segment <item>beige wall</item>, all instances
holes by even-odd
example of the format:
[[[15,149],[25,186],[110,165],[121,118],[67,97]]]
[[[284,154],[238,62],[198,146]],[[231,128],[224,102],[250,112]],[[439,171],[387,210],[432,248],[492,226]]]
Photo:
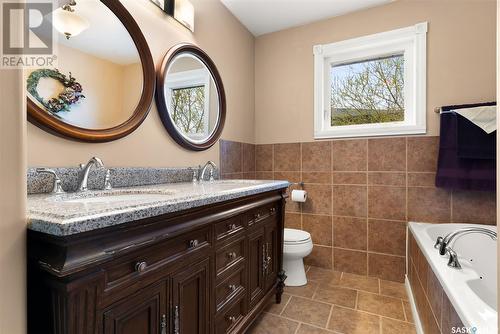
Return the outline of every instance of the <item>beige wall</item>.
[[[218,0],[192,0],[195,7],[195,33],[193,34],[164,13],[148,0],[122,0],[132,14],[141,28],[149,44],[155,63],[159,64],[169,48],[179,42],[193,42],[206,51],[217,65],[223,80],[227,101],[227,112],[226,123],[222,136],[224,138],[249,142],[254,142],[254,38],[230,13]],[[108,166],[182,166],[199,164],[207,160],[219,161],[218,144],[206,151],[197,153],[184,150],[173,141],[163,127],[154,104],[144,123],[132,134],[118,141],[99,144],[89,144],[70,141],[51,135],[30,124],[28,126],[28,165],[66,166],[79,164],[94,155],[101,157]]]
[[[429,22],[428,41],[427,101],[428,135],[437,135],[439,131],[438,115],[432,110],[436,107],[451,104],[495,100],[495,49],[496,5],[494,0],[473,1],[469,0],[410,0],[401,0],[387,5],[333,18],[327,20],[258,37],[255,44],[255,73],[256,143],[300,142],[313,140],[313,45],[328,43],[408,26],[425,21]]]
[[[0,334],[23,334],[26,330],[26,259],[25,246],[26,222],[25,218],[26,188],[26,155],[25,146],[26,130],[25,125],[26,119],[25,112],[19,112],[25,109],[22,71],[18,70],[0,70],[0,190],[0,266],[1,270],[0,279]]]

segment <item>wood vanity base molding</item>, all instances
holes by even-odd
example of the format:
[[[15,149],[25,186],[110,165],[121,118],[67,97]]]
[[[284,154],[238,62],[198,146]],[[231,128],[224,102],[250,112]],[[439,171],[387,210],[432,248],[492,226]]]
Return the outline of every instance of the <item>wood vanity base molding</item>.
[[[28,333],[35,334],[198,334],[244,333],[273,297],[280,303],[286,276],[282,270],[284,212],[285,196],[282,190],[278,190],[202,207],[64,237],[59,237],[28,230]]]

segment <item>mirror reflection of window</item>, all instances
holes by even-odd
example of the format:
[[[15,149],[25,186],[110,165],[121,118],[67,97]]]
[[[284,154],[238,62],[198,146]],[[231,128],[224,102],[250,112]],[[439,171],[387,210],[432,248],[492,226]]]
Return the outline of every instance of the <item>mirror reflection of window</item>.
[[[197,86],[195,87],[177,88],[172,90],[171,94],[172,98],[171,102],[172,118],[177,127],[181,129],[183,132],[191,137],[198,136],[205,137],[208,133],[208,114],[205,107],[205,86]]]
[[[213,80],[209,71],[201,61],[193,55],[188,54],[184,54],[175,58],[168,70],[168,74],[164,89],[170,117],[175,126],[183,136],[195,141],[203,141],[210,136],[218,120],[218,114],[217,91]]]

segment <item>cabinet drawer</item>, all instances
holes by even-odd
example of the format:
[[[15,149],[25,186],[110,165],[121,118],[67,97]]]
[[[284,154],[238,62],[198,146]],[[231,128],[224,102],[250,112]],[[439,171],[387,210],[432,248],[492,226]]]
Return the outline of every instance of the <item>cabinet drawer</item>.
[[[127,257],[127,259],[105,269],[105,278],[106,282],[105,287],[106,292],[114,289],[132,284],[139,281],[143,282],[147,275],[151,274],[155,271],[163,269],[169,263],[181,257],[183,257],[201,252],[206,252],[210,246],[210,228],[208,227],[196,231],[190,232],[180,236],[175,239],[163,242],[153,246],[149,246],[145,251],[138,251],[132,256]]]
[[[240,263],[245,260],[245,238],[241,238],[217,250],[216,255],[216,267],[217,277],[223,275],[228,269],[233,268]]]
[[[238,216],[218,223],[215,226],[215,233],[217,242],[225,240],[230,237],[235,236],[241,234],[244,230],[244,226],[242,217]]]
[[[265,205],[252,210],[247,214],[247,222],[249,226],[255,225],[256,224],[264,220],[269,217],[276,216],[276,215],[278,211],[278,203],[270,203],[272,204]]]
[[[233,299],[239,294],[244,291],[245,281],[245,267],[241,267],[239,270],[226,279],[216,287],[216,308],[217,312],[223,309]]]
[[[237,301],[224,313],[219,316],[216,321],[216,326],[215,330],[216,334],[223,334],[231,332],[234,327],[243,319],[244,313],[244,298],[242,298]]]

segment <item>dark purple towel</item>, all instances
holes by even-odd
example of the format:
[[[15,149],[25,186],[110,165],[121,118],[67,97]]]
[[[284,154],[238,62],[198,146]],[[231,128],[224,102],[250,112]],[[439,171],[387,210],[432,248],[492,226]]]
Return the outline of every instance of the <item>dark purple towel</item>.
[[[483,140],[477,137],[477,126],[470,122],[463,122],[463,117],[455,113],[441,113],[440,138],[440,142],[436,180],[436,186],[451,189],[490,191],[496,191],[496,155],[493,159],[480,152],[495,152],[494,148],[485,146],[490,145],[494,145],[495,140],[488,139]],[[461,108],[468,108],[478,106],[493,105],[490,103],[483,104],[443,107],[443,111],[455,110]],[[472,157],[470,152],[474,150],[473,145],[477,145],[481,146],[481,151],[477,153],[482,157]],[[460,143],[462,156],[468,152],[467,157],[461,157],[458,152],[459,142]],[[469,142],[469,146],[464,145]]]

